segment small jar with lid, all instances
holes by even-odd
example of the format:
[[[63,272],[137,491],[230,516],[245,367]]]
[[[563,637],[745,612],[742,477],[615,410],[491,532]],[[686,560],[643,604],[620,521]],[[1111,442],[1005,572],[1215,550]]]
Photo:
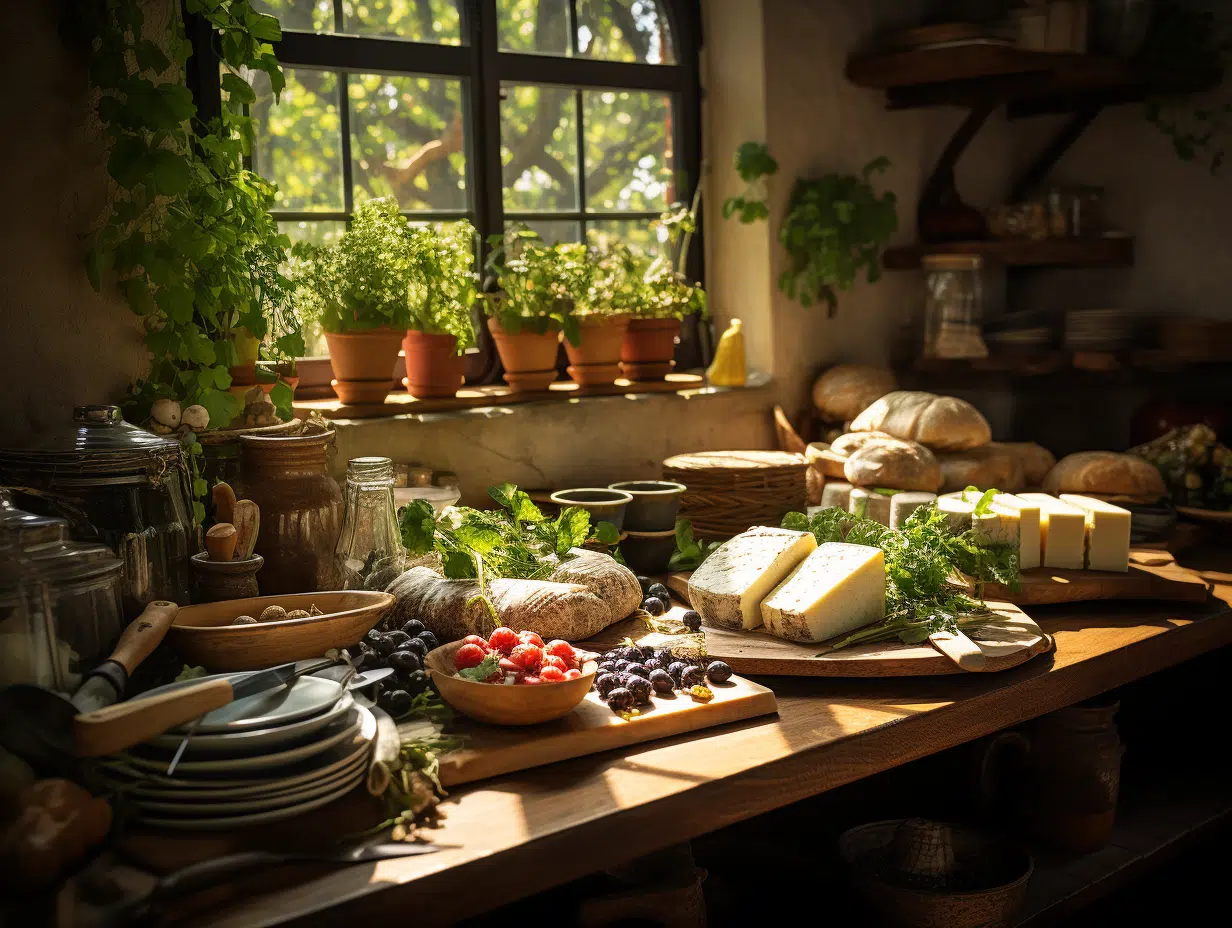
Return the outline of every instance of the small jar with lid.
[[[982,336],[983,310],[982,257],[977,255],[941,254],[923,257],[922,265],[926,273],[926,289],[923,357],[929,359],[976,359],[988,357],[988,351]]]
[[[348,462],[344,495],[345,507],[341,529],[335,549],[335,570],[340,589],[382,590],[403,571],[406,559],[397,520],[394,497],[395,470],[392,460],[386,457],[359,457]]]

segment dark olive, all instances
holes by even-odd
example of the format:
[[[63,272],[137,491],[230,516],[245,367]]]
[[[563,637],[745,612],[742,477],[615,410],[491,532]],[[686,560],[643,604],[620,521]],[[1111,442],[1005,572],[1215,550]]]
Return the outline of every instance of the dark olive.
[[[656,692],[663,694],[668,694],[672,692],[675,685],[673,680],[666,670],[660,669],[656,669],[651,672],[649,680]]]
[[[615,668],[616,672],[621,673],[627,671],[634,661],[622,658],[615,661]]]
[[[401,631],[412,637],[416,636],[425,630],[425,626],[423,622],[417,619],[411,619],[401,627]]]
[[[400,650],[408,650],[417,654],[421,659],[427,655],[429,649],[426,643],[420,638],[410,638],[405,644],[401,646]]]
[[[388,657],[388,664],[396,670],[410,672],[422,669],[422,655],[408,649],[404,649],[395,652]]]
[[[364,639],[373,648],[382,637],[382,632],[375,628],[371,629],[365,634]]]
[[[655,651],[654,658],[660,662],[666,670],[676,659],[668,649],[659,649]]]
[[[622,656],[623,659],[633,663],[639,663],[643,661],[643,657],[642,650],[635,646],[630,646],[623,649]]]
[[[388,640],[393,640],[397,646],[394,650],[399,650],[403,648],[408,641],[413,640],[410,635],[401,631],[392,631],[386,633],[385,638]]]
[[[594,683],[594,687],[601,699],[606,699],[609,693],[620,684],[619,678],[615,675],[610,673],[602,673],[597,676]]]
[[[633,663],[627,668],[627,672],[639,677],[648,679],[650,674],[650,670],[645,664],[639,663]]]
[[[638,575],[637,578],[644,597],[655,582],[650,577],[642,575]]]
[[[406,689],[412,696],[416,696],[423,692],[428,688],[430,680],[426,673],[422,670],[416,670],[405,676]]]
[[[650,702],[653,694],[653,687],[649,680],[639,677],[630,681],[626,688],[632,693],[636,704],[643,705]]]
[[[696,632],[700,630],[702,622],[700,614],[692,609],[684,613],[681,620],[687,629],[691,631]]]
[[[388,633],[380,638],[375,645],[375,649],[378,655],[382,657],[387,657],[399,648],[399,642],[391,636],[396,633]]]
[[[703,671],[700,667],[690,666],[681,675],[681,688],[688,689],[697,685],[703,685],[705,681],[705,675]]]
[[[705,674],[710,681],[716,683],[723,683],[729,680],[733,672],[731,667],[723,661],[712,661],[706,669]]]
[[[634,695],[629,689],[622,687],[617,687],[609,692],[607,699],[608,705],[615,711],[626,711],[634,707],[635,701]]]
[[[656,658],[651,658],[646,660],[644,665],[648,670],[652,672],[656,670],[666,670],[666,665]]]
[[[662,600],[666,603],[670,603],[670,593],[666,586],[661,583],[653,583],[647,590],[647,596],[653,596]]]
[[[413,696],[405,690],[393,690],[382,694],[379,703],[380,707],[396,719],[410,710]]]
[[[661,616],[667,611],[662,600],[656,597],[647,597],[641,604],[641,609],[653,616]]]
[[[674,661],[668,668],[668,672],[678,687],[681,683],[681,680],[684,673],[691,666],[681,661]]]
[[[429,651],[433,650],[441,645],[435,634],[430,631],[424,631],[418,634],[417,638],[426,644]]]

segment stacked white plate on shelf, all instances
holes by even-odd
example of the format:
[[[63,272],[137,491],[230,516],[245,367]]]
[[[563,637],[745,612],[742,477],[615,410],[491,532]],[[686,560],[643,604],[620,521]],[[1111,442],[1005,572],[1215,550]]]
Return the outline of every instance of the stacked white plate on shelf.
[[[304,676],[283,687],[244,698],[206,714],[194,730],[172,777],[165,774],[169,764],[188,731],[187,727],[157,737],[103,762],[104,776],[148,825],[185,830],[227,829],[269,823],[316,809],[346,794],[366,778],[376,730],[376,720],[369,710],[358,704],[339,681],[322,676]],[[194,679],[149,691],[139,699],[200,681]],[[248,674],[216,674],[219,678],[240,679]]]

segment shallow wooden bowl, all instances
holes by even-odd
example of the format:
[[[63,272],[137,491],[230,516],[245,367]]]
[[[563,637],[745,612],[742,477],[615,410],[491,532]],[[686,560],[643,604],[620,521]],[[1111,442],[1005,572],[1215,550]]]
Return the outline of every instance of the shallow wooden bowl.
[[[455,677],[454,655],[464,642],[456,641],[441,646],[429,653],[424,661],[425,668],[434,681],[444,701],[463,714],[477,721],[499,725],[523,726],[536,724],[563,717],[581,703],[590,689],[597,671],[597,664],[593,659],[583,662],[581,677],[575,680],[529,686],[491,684],[471,681]]]
[[[259,669],[286,662],[320,657],[330,649],[353,645],[378,623],[394,602],[392,594],[355,590],[266,596],[223,601],[181,608],[168,632],[168,638],[175,651],[189,664],[200,665],[213,672]],[[230,625],[237,616],[248,615],[257,618],[269,605],[279,605],[290,611],[298,609],[310,610],[314,603],[323,615],[254,624]]]

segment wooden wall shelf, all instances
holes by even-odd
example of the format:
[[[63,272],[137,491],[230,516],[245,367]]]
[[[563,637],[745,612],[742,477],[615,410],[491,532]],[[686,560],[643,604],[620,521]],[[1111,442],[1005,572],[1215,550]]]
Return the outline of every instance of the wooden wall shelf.
[[[885,270],[912,270],[920,268],[923,256],[936,254],[982,255],[988,263],[1012,267],[1090,268],[1099,267],[1131,267],[1134,260],[1134,239],[1129,236],[1091,239],[997,240],[950,243],[937,245],[919,244],[886,249],[882,261]]]

